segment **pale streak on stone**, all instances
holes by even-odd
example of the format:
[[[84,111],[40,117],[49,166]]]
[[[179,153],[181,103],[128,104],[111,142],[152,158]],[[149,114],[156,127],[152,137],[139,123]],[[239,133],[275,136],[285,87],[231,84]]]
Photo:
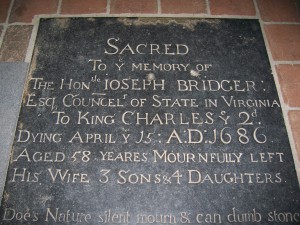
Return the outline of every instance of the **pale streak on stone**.
[[[191,76],[196,77],[200,76],[200,73],[198,71],[192,70],[191,69],[190,74]]]
[[[196,25],[199,23],[206,23],[212,25],[210,26],[215,26],[219,24],[221,20],[216,19],[212,20],[206,19],[201,19],[181,18],[139,18],[135,19],[127,18],[118,18],[118,21],[122,23],[126,26],[133,26],[152,25],[156,26],[159,25],[164,25],[177,24],[182,26],[187,29],[194,30]]]
[[[155,80],[156,79],[154,73],[150,73],[148,74],[147,75],[147,80],[150,81]]]

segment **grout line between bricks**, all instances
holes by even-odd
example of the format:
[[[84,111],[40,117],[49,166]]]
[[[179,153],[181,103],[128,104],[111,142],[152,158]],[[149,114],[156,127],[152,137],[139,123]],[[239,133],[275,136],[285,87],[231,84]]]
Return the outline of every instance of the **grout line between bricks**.
[[[123,18],[130,17],[140,17],[155,18],[162,17],[166,18],[170,17],[175,18],[185,18],[190,19],[188,18],[199,19],[258,19],[257,16],[251,16],[231,15],[209,15],[205,13],[195,14],[159,14],[161,15],[155,14],[151,14],[131,13],[117,14],[97,13],[92,13],[90,14],[58,14],[60,15],[52,14],[43,14],[35,15],[39,18],[53,18],[84,17],[94,17],[98,18],[107,17],[125,17]]]
[[[0,36],[0,50],[4,39],[4,38],[7,28],[7,27],[6,23],[4,26],[3,24],[2,34]]]
[[[276,87],[281,106],[283,117],[285,124],[289,140],[295,167],[298,180],[298,185],[300,185],[300,172],[299,167],[300,169],[300,163],[298,159],[295,142],[293,137],[291,125],[290,125],[288,116],[288,112],[290,109],[284,102],[284,101],[279,82],[278,77],[275,66],[276,64],[272,56],[269,43],[264,29],[264,22],[262,21],[258,6],[256,0],[252,1],[254,2],[255,7],[260,24],[264,40],[271,67],[272,72]]]
[[[61,12],[62,0],[59,0],[56,14],[60,14]]]
[[[253,0],[253,5],[254,3],[255,11],[257,16],[261,21],[261,17],[258,5],[256,1],[257,0]]]
[[[209,0],[206,0],[206,10],[209,15],[211,15],[210,7],[210,3]]]
[[[162,13],[161,4],[161,0],[157,0],[157,13],[160,14]]]
[[[287,106],[287,108],[290,112],[290,110],[294,110],[299,111],[300,109],[300,107],[291,107]]]
[[[16,22],[8,24],[8,26],[12,26],[15,25],[19,26],[26,25],[33,25],[33,22]]]
[[[111,0],[107,0],[107,4],[106,11],[107,14],[110,14],[111,8]]]
[[[300,61],[275,61],[274,63],[275,65],[286,64],[296,65],[300,64]]]
[[[14,4],[15,2],[15,0],[12,0],[8,10],[7,15],[6,22],[4,23],[8,24],[9,22],[10,15]]]
[[[300,22],[262,22],[266,25],[300,25]]]

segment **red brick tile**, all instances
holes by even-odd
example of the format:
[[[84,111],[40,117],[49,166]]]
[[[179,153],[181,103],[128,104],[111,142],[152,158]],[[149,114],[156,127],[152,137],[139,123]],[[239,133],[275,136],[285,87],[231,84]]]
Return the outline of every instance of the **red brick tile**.
[[[240,15],[255,16],[256,14],[255,7],[252,0],[220,0],[210,0],[210,6],[211,14],[216,15]]]
[[[33,18],[35,15],[44,14],[51,14],[56,13],[58,5],[58,0],[16,0],[14,3],[9,21],[10,23],[15,22],[31,22]]]
[[[157,13],[157,1],[155,0],[111,0],[111,4],[110,6],[111,12],[112,14],[127,13]]]
[[[295,143],[298,159],[299,161],[300,159],[300,111],[292,110],[294,111],[289,111],[288,116],[289,114],[289,121],[291,125],[293,137]]]
[[[257,0],[258,7],[260,11],[261,16],[264,21],[283,22],[300,22],[300,2],[297,0]]]
[[[266,25],[264,26],[269,44],[270,46],[272,55],[274,60],[278,60],[283,61],[287,60],[288,61],[300,60],[300,25],[286,25],[279,24],[275,25]]]
[[[11,0],[0,0],[0,23],[4,23],[6,21],[7,15],[9,8]]]
[[[189,13],[193,14],[200,13],[206,13],[206,4],[205,0],[161,0],[161,5],[162,13],[172,13],[176,14],[185,13]]]
[[[32,30],[32,26],[21,26],[18,25],[14,26],[9,26],[7,30],[6,31],[2,45],[0,51],[0,61],[12,62],[17,61],[24,61],[26,55],[27,49],[31,34]]]
[[[83,0],[85,1],[79,0],[64,0],[62,1],[61,12],[63,14],[81,14],[98,13],[102,13],[106,12],[107,0]]]
[[[279,65],[275,67],[277,68],[276,69],[278,76],[285,103],[292,107],[300,107],[300,100],[299,95],[300,97],[300,65]]]

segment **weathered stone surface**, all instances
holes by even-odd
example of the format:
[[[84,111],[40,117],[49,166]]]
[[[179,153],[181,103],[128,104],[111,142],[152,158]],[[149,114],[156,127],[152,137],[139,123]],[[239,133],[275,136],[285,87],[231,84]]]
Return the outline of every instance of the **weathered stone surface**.
[[[21,101],[22,92],[24,85],[26,71],[28,63],[5,63],[1,62],[0,65],[0,118],[1,122],[0,137],[1,142],[0,143],[0,189],[1,197],[3,191],[7,168],[9,161],[9,154],[11,146],[13,142],[14,133],[17,122]]]
[[[24,94],[3,201],[0,212],[1,224],[111,224],[187,224],[209,223],[232,224],[297,224],[299,219],[299,189],[290,147],[272,74],[258,20],[169,19],[117,18],[66,18],[41,20],[29,74],[28,86]],[[26,219],[17,219],[16,212],[29,213]]]

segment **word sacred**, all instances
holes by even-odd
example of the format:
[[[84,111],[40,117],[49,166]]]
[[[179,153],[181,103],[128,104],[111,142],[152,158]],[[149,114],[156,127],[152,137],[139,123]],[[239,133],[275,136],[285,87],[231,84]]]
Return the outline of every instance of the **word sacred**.
[[[188,46],[184,44],[158,44],[150,43],[152,44],[145,43],[141,43],[134,46],[133,45],[128,43],[124,45],[125,44],[119,44],[120,38],[108,38],[107,43],[108,47],[105,48],[105,54],[111,55],[118,54],[130,53],[131,54],[155,54],[176,55],[184,55],[188,54],[189,50]]]

